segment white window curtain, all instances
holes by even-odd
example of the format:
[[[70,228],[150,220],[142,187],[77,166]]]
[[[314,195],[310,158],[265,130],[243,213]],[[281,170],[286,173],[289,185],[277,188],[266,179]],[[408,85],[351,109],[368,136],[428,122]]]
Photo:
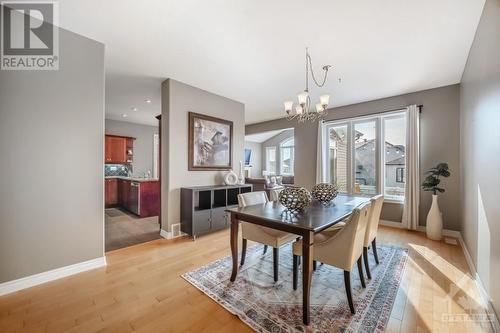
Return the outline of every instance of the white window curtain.
[[[326,182],[326,172],[327,168],[326,161],[326,142],[324,132],[325,126],[323,121],[319,121],[318,124],[317,150],[317,154],[316,177],[316,182],[317,184]]]
[[[407,228],[411,230],[416,230],[419,223],[419,200],[420,192],[419,145],[419,127],[420,115],[418,105],[412,105],[407,108],[406,127],[406,166],[405,175],[406,179],[405,190],[405,198],[402,221]]]

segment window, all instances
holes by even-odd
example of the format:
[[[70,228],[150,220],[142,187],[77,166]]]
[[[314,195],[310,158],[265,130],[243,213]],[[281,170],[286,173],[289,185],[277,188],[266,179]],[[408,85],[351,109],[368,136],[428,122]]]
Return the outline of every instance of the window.
[[[404,183],[404,168],[397,168],[396,171],[396,182],[400,183]]]
[[[280,174],[285,175],[294,175],[294,139],[293,137],[283,141],[280,145]]]
[[[270,174],[275,174],[276,172],[276,148],[274,147],[266,147],[266,171]]]
[[[377,129],[376,120],[369,120],[371,121],[366,121],[354,123],[354,166],[355,170],[354,177],[354,193],[359,193],[369,195],[377,195],[377,162],[376,157],[377,137],[376,133]]]
[[[404,178],[405,166],[406,134],[406,119],[404,115],[383,117],[383,130],[385,146],[384,158],[385,176],[384,190],[383,192],[386,198],[394,200],[404,200],[405,188],[405,182]]]
[[[326,154],[328,163],[326,173],[328,181],[337,185],[341,192],[353,194],[375,195],[382,192],[387,199],[400,201],[404,200],[405,184],[405,156],[406,134],[406,118],[404,112],[395,112],[375,116],[349,119],[338,122],[331,122],[326,125],[324,134],[327,138]]]

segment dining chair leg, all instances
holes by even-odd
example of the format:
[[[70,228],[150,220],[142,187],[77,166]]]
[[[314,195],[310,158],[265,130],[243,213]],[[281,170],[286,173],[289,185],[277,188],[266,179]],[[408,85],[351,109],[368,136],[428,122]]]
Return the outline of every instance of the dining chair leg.
[[[279,249],[273,247],[273,265],[274,281],[277,282],[278,280],[278,273],[279,255]]]
[[[365,267],[365,271],[366,269],[368,279],[371,279],[371,274],[369,266],[368,253],[368,249],[367,247],[363,247],[363,256]]]
[[[350,272],[348,271],[344,271],[344,279],[346,292],[350,310],[352,314],[355,314],[354,304],[353,303],[352,296],[351,285]]]
[[[366,284],[365,283],[363,271],[362,264],[362,257],[360,256],[357,261],[358,271],[362,287],[365,288],[366,288]]]
[[[377,251],[376,242],[376,237],[372,242],[373,251],[376,263],[379,264],[379,260]]]
[[[292,273],[293,281],[293,290],[297,290],[298,282],[298,262],[300,257],[296,255],[293,255],[293,275]]]
[[[264,254],[266,254],[268,247],[268,245],[264,245],[263,255]]]
[[[317,267],[317,261],[314,260],[313,263],[313,270],[316,271]]]
[[[241,255],[240,266],[243,266],[245,261],[246,255],[247,243],[247,239],[242,238],[242,248]]]

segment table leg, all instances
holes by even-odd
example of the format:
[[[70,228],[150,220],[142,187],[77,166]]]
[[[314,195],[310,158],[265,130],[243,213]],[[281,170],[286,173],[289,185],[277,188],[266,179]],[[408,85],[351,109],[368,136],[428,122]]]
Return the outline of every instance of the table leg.
[[[312,276],[313,266],[313,252],[314,232],[307,232],[303,234],[302,244],[303,264],[302,268],[303,278],[302,276],[303,286],[303,322],[306,326],[310,324],[310,292]]]
[[[236,219],[235,214],[231,213],[231,223],[230,242],[232,258],[232,273],[230,279],[231,282],[235,281],[237,275],[238,267],[238,233],[239,221]]]

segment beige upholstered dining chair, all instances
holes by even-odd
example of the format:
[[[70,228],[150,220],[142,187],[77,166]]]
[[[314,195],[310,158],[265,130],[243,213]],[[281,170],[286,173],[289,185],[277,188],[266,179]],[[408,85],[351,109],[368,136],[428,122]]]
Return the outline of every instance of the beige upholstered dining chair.
[[[371,207],[366,231],[364,240],[363,249],[363,256],[365,267],[367,273],[367,277],[371,280],[371,274],[369,266],[368,253],[368,246],[372,245],[373,252],[376,264],[379,264],[379,260],[377,252],[376,243],[376,239],[382,206],[384,201],[384,195],[378,195],[371,198]]]
[[[357,263],[360,280],[364,289],[366,287],[364,279],[361,260],[363,249],[363,245],[369,214],[371,204],[367,202],[356,207],[350,217],[344,228],[335,229],[328,229],[315,235],[314,238],[313,259],[329,265],[344,269],[344,279],[346,292],[349,305],[352,314],[355,314],[355,310],[352,297],[350,274],[355,263]],[[293,289],[297,290],[298,260],[298,256],[302,256],[302,241],[298,241],[293,244]]]
[[[260,243],[265,245],[264,254],[266,251],[267,245],[273,247],[273,265],[274,281],[278,281],[279,248],[280,247],[295,240],[298,236],[293,234],[245,222],[241,222],[242,236],[243,239],[242,246],[241,260],[240,265],[244,265],[246,253],[247,240],[249,240]],[[252,205],[263,204],[269,202],[266,192],[262,191],[257,192],[252,192],[240,194],[238,196],[238,201],[239,207],[243,207]]]
[[[270,201],[277,201],[279,200],[279,196],[280,192],[285,188],[281,187],[283,188],[275,189],[271,189],[270,192]]]

